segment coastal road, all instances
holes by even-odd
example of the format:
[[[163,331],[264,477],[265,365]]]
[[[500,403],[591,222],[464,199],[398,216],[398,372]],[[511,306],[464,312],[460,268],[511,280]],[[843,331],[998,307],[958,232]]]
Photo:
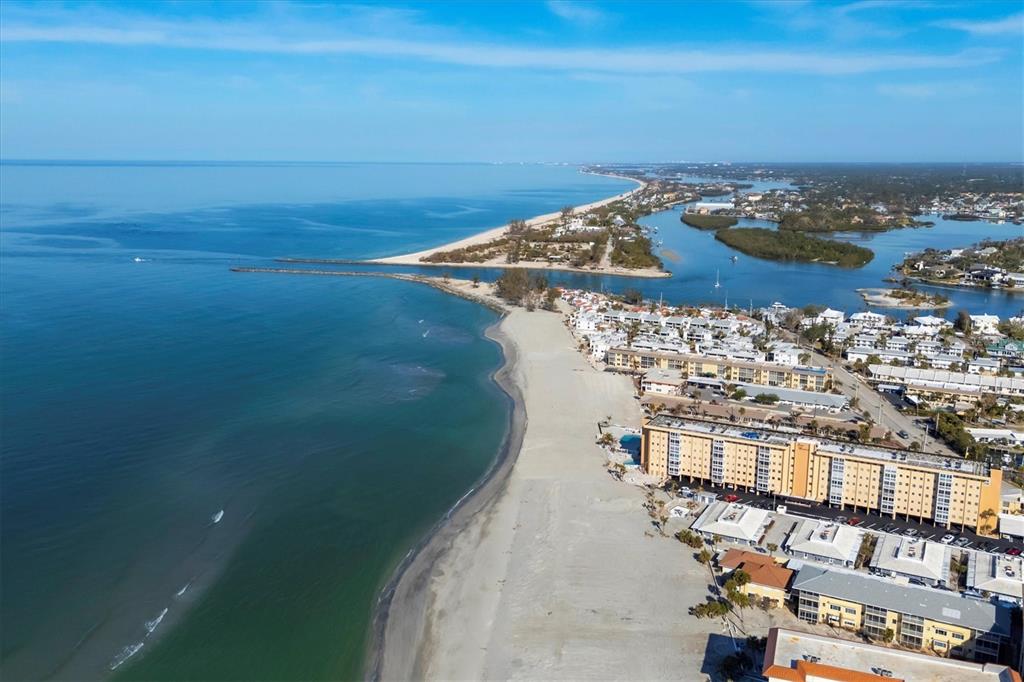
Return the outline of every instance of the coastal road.
[[[840,361],[833,360],[816,351],[811,351],[815,365],[831,367],[835,378],[841,385],[837,387],[847,396],[858,400],[858,409],[862,412],[867,411],[879,426],[892,431],[892,438],[906,446],[915,441],[922,445],[922,451],[944,456],[961,457],[943,442],[930,435],[911,418],[898,410],[887,398],[876,391],[860,377],[846,369]],[[902,430],[908,434],[908,438],[901,438],[896,434]]]

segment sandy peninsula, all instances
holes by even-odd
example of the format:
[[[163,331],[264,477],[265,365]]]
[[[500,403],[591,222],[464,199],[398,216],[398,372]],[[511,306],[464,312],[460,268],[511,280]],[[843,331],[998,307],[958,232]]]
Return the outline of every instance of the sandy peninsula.
[[[505,236],[509,228],[507,224],[486,230],[466,238],[418,252],[363,261],[364,263],[384,265],[408,265],[453,268],[465,267],[520,268],[575,272],[594,274],[650,278],[670,277],[671,273],[653,268],[632,269],[613,266],[607,261],[595,268],[579,268],[568,265],[537,262],[520,262],[510,265],[501,258],[478,263],[423,262],[423,259],[438,252],[446,251],[484,244]],[[582,213],[628,197],[643,188],[647,184],[639,180],[622,176],[615,176],[638,183],[638,188],[608,198],[575,207],[576,213]],[[555,212],[536,216],[526,221],[528,227],[537,227],[549,224],[560,218],[560,212]]]
[[[687,608],[704,597],[707,590],[705,568],[681,555],[679,543],[657,536],[643,510],[644,490],[614,480],[604,467],[605,455],[595,443],[598,421],[611,417],[615,423],[639,425],[641,412],[628,377],[597,371],[577,351],[560,313],[512,309],[492,332],[505,348],[507,363],[500,378],[518,402],[509,451],[487,483],[456,511],[407,566],[388,592],[378,638],[384,641],[368,665],[370,677],[386,680],[551,679],[678,679],[682,673],[700,671],[710,645],[708,631],[686,616]]]
[[[930,310],[950,307],[953,303],[947,299],[930,299],[932,295],[919,292],[922,300],[904,298],[893,295],[894,289],[878,288],[862,288],[856,290],[869,306],[911,310]]]

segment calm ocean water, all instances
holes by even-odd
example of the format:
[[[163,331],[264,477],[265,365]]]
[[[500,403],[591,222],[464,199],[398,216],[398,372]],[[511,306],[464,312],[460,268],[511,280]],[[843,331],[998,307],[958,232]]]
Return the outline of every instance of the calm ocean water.
[[[623,191],[630,183],[580,174],[568,167],[459,165],[9,165],[1,166],[0,258],[3,453],[0,462],[2,669],[4,679],[98,679],[114,674],[129,679],[338,679],[358,676],[375,592],[407,550],[488,468],[504,436],[510,405],[488,376],[500,363],[500,350],[481,333],[496,317],[481,307],[418,285],[393,281],[232,274],[232,264],[259,264],[277,255],[365,257],[409,251],[450,240],[517,217],[526,217]]]

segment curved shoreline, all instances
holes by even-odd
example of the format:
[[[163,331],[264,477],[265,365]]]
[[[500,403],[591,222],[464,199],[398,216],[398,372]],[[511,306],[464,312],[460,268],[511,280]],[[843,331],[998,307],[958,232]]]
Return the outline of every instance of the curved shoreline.
[[[522,393],[514,378],[518,360],[518,349],[514,341],[500,328],[505,319],[506,310],[500,319],[486,329],[484,335],[499,345],[505,361],[490,377],[512,402],[507,431],[495,459],[481,478],[404,557],[382,589],[374,608],[364,667],[364,680],[382,680],[386,662],[389,669],[388,679],[415,679],[421,677],[423,633],[426,628],[428,591],[430,575],[438,560],[449,548],[453,540],[474,518],[476,514],[491,504],[502,491],[518,456],[526,426],[527,417]],[[451,294],[468,298],[463,292],[439,283],[415,279]],[[484,300],[470,298],[478,303],[487,304]],[[401,620],[392,616],[402,614]]]
[[[416,252],[358,261],[353,261],[368,265],[399,265],[425,267],[434,267],[521,268],[577,272],[586,274],[643,277],[670,277],[671,273],[649,268],[633,270],[615,267],[591,269],[568,266],[553,266],[547,263],[535,263],[523,262],[512,264],[501,262],[466,263],[448,262],[425,262],[421,259],[439,252],[479,245],[495,240],[505,235],[509,228],[509,223],[499,226],[490,228],[458,240]],[[648,183],[638,179],[624,176],[587,172],[587,174],[626,180],[636,183],[637,187],[616,195],[574,207],[575,211],[588,211],[623,199],[644,188]],[[527,227],[534,227],[546,224],[559,218],[561,212],[553,212],[532,217],[525,221]]]

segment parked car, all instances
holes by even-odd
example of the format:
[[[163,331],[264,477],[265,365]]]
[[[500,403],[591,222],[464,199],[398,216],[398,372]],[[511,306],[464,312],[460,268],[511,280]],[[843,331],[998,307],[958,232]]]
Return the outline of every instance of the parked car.
[[[971,540],[965,537],[960,537],[954,544],[955,546],[963,548],[971,544]]]
[[[946,534],[941,538],[940,542],[944,544],[948,544],[952,543],[955,538],[955,536],[951,534]]]
[[[724,497],[725,502],[730,503],[736,502],[739,498],[737,495],[733,494],[729,494]]]
[[[1022,553],[1022,549],[1019,547],[1011,547],[1006,550],[1005,554],[1012,556],[1020,556]]]
[[[848,517],[844,516],[836,516],[834,520],[837,524],[841,524],[846,523]]]
[[[861,523],[861,519],[857,517],[853,517],[848,520],[848,525],[855,526],[860,524]]]
[[[918,535],[918,531],[916,529],[912,528],[908,528],[902,533],[907,537],[914,537]]]
[[[880,529],[882,532],[889,533],[896,529],[895,525],[890,523],[885,525]]]
[[[909,438],[909,432],[908,434],[905,430],[901,430],[897,432],[897,436],[902,439],[906,439]]]

